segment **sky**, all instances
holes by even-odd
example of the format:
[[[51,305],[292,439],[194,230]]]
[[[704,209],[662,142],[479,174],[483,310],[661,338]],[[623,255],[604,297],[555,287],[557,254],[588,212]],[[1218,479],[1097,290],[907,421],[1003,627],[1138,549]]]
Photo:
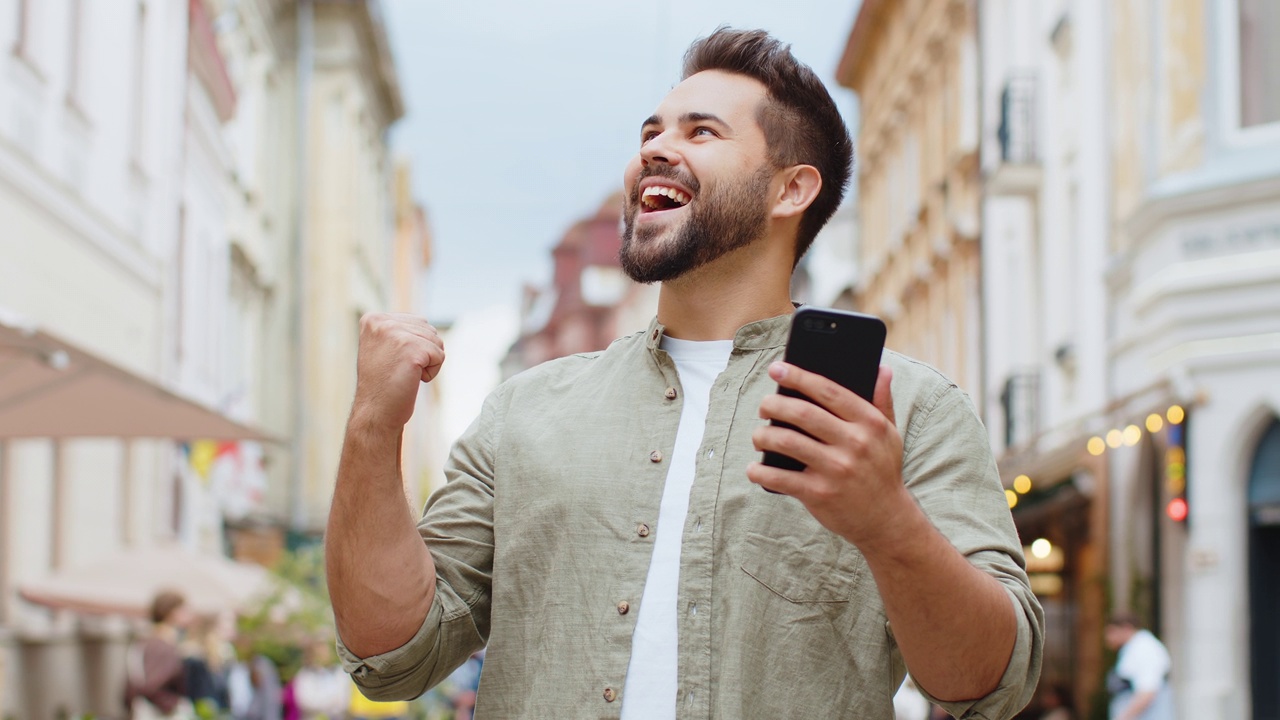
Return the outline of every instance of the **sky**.
[[[382,0],[408,115],[392,129],[392,149],[413,164],[415,198],[425,207],[434,238],[434,262],[425,282],[425,311],[430,321],[442,323],[497,306],[517,308],[523,284],[545,287],[551,280],[550,250],[574,222],[593,213],[610,193],[620,188],[624,164],[638,149],[640,124],[679,80],[680,60],[689,43],[723,25],[765,29],[793,47],[793,52],[823,78],[852,128],[855,103],[852,92],[835,84],[834,74],[861,0],[649,0],[640,3],[621,0]]]

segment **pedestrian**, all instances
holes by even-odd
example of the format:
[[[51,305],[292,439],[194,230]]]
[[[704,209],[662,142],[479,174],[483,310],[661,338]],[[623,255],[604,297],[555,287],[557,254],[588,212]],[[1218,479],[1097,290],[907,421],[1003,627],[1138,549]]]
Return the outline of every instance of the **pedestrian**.
[[[426,319],[374,313],[361,320],[356,388],[326,534],[327,575],[345,666],[366,693],[383,698],[413,698],[488,644],[475,715],[492,718],[594,717],[673,718],[677,714],[718,718],[890,718],[905,665],[923,692],[958,716],[1009,718],[1030,700],[1040,669],[1043,617],[1023,570],[1021,549],[983,427],[966,395],[931,367],[892,352],[885,352],[873,402],[781,360],[794,307],[788,291],[794,266],[839,204],[851,171],[852,143],[834,103],[818,77],[766,32],[722,29],[694,43],[685,56],[684,78],[640,126],[640,150],[625,168],[621,266],[638,283],[661,282],[657,314],[647,331],[621,339],[604,351],[550,361],[503,384],[488,397],[478,418],[455,445],[446,467],[447,485],[431,497],[418,527],[404,505],[398,448],[421,382],[433,380],[444,362],[443,344]],[[801,472],[758,463],[763,451],[779,451],[806,464]],[[816,398],[820,406],[776,393],[780,386]],[[582,122],[581,112],[566,108],[564,122]]]
[[[350,700],[351,681],[336,663],[330,642],[318,641],[309,645],[304,651],[305,662],[289,682],[288,690],[298,711],[297,720],[341,720],[345,718]]]
[[[1141,621],[1132,613],[1122,612],[1111,616],[1104,628],[1104,639],[1108,648],[1117,652],[1116,664],[1107,677],[1107,688],[1110,695],[1109,716],[1112,720],[1174,720],[1173,694],[1169,682],[1171,659],[1165,646],[1150,632],[1142,627]]]
[[[193,705],[186,695],[184,663],[180,643],[183,631],[193,619],[183,594],[172,590],[163,590],[154,595],[150,608],[151,630],[145,638],[130,645],[126,653],[126,684],[124,701],[129,717],[133,720],[187,720],[195,717]]]

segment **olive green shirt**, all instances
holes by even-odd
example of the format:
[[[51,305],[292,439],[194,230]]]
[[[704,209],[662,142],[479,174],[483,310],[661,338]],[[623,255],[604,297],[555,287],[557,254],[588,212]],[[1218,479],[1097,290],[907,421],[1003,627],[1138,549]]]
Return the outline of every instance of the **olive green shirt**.
[[[447,485],[431,496],[418,529],[436,561],[437,593],[423,626],[404,647],[362,660],[339,646],[345,667],[369,698],[412,699],[445,678],[473,652],[488,644],[475,715],[480,719],[618,718],[624,697],[633,633],[656,532],[682,532],[679,580],[678,718],[893,718],[892,698],[906,671],[867,563],[857,548],[819,525],[796,499],[768,493],[745,478],[745,467],[760,456],[751,443],[761,400],[777,388],[765,369],[783,355],[790,315],[747,324],[737,332],[728,366],[714,383],[684,528],[658,528],[659,505],[681,413],[682,393],[674,362],[659,346],[662,325],[621,339],[604,351],[550,361],[504,383],[487,398],[480,415],[456,444],[446,467]],[[1028,702],[1039,676],[1044,618],[1024,572],[1024,559],[984,430],[967,396],[935,369],[888,351],[883,360],[892,368],[894,409],[904,444],[903,479],[931,521],[968,560],[1003,584],[1017,609],[1017,641],[998,689],[976,702],[940,703],[959,718],[1010,718]]]

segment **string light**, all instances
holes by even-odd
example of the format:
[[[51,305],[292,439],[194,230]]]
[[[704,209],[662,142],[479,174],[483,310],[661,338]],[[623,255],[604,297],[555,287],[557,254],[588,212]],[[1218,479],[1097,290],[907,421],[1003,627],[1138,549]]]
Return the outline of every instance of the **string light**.
[[[1016,477],[1013,484],[1013,489],[1020,494],[1026,494],[1032,489],[1032,482],[1028,475],[1023,474]]]
[[[1141,429],[1136,424],[1130,424],[1123,430],[1123,441],[1125,445],[1131,447],[1136,445],[1140,442],[1142,435]]]
[[[1094,456],[1100,456],[1106,451],[1106,444],[1102,437],[1096,436],[1090,438],[1087,444],[1087,449],[1090,454]]]
[[[1107,446],[1113,449],[1119,448],[1123,443],[1123,433],[1118,429],[1111,429],[1106,436],[1106,442]]]
[[[1166,416],[1169,422],[1176,425],[1182,423],[1185,418],[1185,411],[1180,405],[1174,405],[1167,409]]]
[[[1048,558],[1052,551],[1052,545],[1050,541],[1044,538],[1039,538],[1034,541],[1031,546],[1031,553],[1037,558],[1042,560]]]
[[[1018,497],[1017,493],[1012,490],[1006,489],[1005,492],[1008,505],[1010,509],[1015,508],[1018,502]]]
[[[1152,413],[1146,418],[1145,425],[1148,431],[1153,434],[1159,432],[1163,426],[1163,418],[1157,413]]]

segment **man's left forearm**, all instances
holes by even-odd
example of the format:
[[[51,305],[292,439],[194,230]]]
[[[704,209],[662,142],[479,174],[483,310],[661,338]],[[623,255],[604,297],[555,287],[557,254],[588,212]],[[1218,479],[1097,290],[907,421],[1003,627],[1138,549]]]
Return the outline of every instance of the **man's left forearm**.
[[[997,580],[970,564],[937,530],[904,487],[893,532],[859,545],[875,578],[895,638],[911,674],[918,685],[942,701],[976,700],[994,691],[1007,668],[1017,637],[1016,609],[1007,592]]]

